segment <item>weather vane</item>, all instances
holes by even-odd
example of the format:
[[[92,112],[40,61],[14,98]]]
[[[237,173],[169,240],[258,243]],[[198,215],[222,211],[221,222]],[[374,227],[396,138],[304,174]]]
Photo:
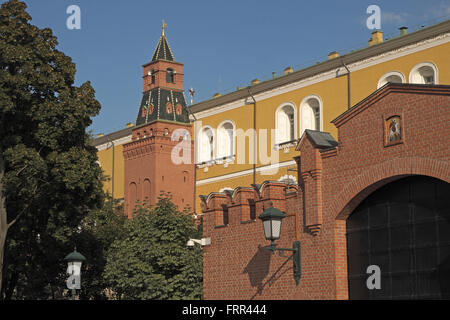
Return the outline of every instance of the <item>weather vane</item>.
[[[193,104],[194,94],[195,92],[193,88],[192,87],[189,89],[189,93],[191,100],[191,105]]]
[[[164,20],[162,20],[162,34],[164,37],[165,33],[165,28],[169,25],[166,24]]]

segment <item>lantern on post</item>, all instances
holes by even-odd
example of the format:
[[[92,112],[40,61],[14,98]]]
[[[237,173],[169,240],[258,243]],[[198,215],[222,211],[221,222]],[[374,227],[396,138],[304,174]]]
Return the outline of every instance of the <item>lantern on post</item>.
[[[270,207],[263,211],[259,216],[263,223],[263,226],[265,237],[267,240],[271,241],[271,245],[264,248],[273,252],[279,251],[281,257],[284,251],[293,251],[293,262],[294,278],[297,286],[301,277],[301,264],[300,245],[300,241],[294,241],[292,248],[277,248],[275,242],[277,240],[280,238],[281,232],[282,221],[286,216],[286,214],[278,209],[273,207],[273,203],[271,201]]]
[[[68,290],[72,290],[72,300],[76,299],[75,298],[76,292],[77,289],[81,289],[81,268],[82,264],[86,259],[81,253],[77,252],[75,247],[73,252],[69,254],[64,258],[68,263],[67,273],[70,275],[66,282]]]

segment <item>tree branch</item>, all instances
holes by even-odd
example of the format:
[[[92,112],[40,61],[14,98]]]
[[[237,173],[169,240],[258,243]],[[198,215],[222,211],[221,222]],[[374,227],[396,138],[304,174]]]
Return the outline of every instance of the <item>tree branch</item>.
[[[16,218],[9,223],[8,222],[7,229],[8,229],[17,222],[17,221],[30,206],[33,200],[33,197],[32,198],[29,203],[16,217]],[[34,196],[36,193],[38,186],[36,185],[33,191],[32,196]]]
[[[28,164],[27,164],[19,170],[16,174],[17,177],[22,171],[28,167]]]
[[[19,170],[16,174],[17,177],[24,169],[25,169],[30,165],[28,164],[27,164]],[[38,152],[39,157],[42,150],[42,147],[41,147]]]

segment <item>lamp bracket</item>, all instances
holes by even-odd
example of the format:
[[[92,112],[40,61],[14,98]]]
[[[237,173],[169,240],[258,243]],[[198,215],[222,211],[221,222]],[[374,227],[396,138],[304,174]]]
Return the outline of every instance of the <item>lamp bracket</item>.
[[[275,251],[279,251],[279,256],[283,257],[287,257],[283,255],[284,251],[292,251],[293,265],[294,278],[296,282],[297,286],[301,277],[301,258],[300,245],[300,241],[294,241],[293,246],[292,248],[277,248],[275,243],[272,241],[271,245],[267,247],[264,249],[269,250],[273,252],[271,253],[275,253]]]
[[[281,257],[288,257],[284,255],[284,251],[286,250],[278,250],[278,255]]]

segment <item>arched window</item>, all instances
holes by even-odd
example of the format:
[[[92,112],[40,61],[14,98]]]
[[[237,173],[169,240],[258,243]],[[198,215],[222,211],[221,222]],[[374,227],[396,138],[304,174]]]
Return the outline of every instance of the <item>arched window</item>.
[[[320,131],[322,126],[321,114],[322,104],[321,99],[317,96],[310,96],[305,98],[302,102],[300,106],[300,137],[306,129],[315,130]]]
[[[174,70],[172,68],[168,68],[166,71],[166,82],[169,83],[174,83]]]
[[[278,144],[291,141],[296,139],[295,132],[295,125],[296,127],[295,118],[295,107],[289,104],[279,107],[276,112],[276,122],[275,126],[276,132],[276,143]]]
[[[145,179],[143,183],[143,198],[148,201],[150,201],[151,193],[151,184],[149,179]]]
[[[234,155],[234,124],[230,121],[225,121],[218,127],[217,136],[217,158],[229,157]]]
[[[137,187],[136,183],[132,182],[129,187],[129,202],[128,215],[130,218],[138,200]]]
[[[405,81],[405,79],[402,73],[397,71],[393,71],[386,74],[381,77],[378,83],[377,88],[378,89],[385,85],[387,83],[404,83]]]
[[[437,68],[434,64],[429,62],[424,62],[426,63],[421,63],[417,65],[412,69],[410,73],[409,80],[410,83],[419,84],[438,84],[438,72]]]
[[[214,159],[214,135],[212,130],[210,127],[206,127],[201,130],[199,137],[198,159],[201,162],[209,161]]]

